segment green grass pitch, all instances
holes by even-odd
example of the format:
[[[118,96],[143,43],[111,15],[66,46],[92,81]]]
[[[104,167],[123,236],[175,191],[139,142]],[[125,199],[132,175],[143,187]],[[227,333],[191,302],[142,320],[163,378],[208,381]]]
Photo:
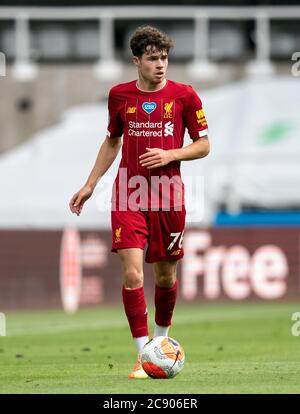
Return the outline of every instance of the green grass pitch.
[[[291,317],[294,312],[300,311],[300,303],[271,303],[246,303],[178,305],[175,312],[174,323],[169,334],[181,343],[186,353],[186,363],[184,369],[176,378],[168,380],[128,380],[127,376],[135,361],[136,354],[134,345],[131,339],[121,304],[117,307],[101,307],[81,310],[73,315],[67,315],[60,311],[50,311],[6,313],[7,337],[0,337],[0,393],[55,393],[146,394],[181,393],[185,394],[220,393],[300,393],[300,337],[291,336],[292,323]],[[149,313],[150,327],[152,333],[154,310],[150,308]]]

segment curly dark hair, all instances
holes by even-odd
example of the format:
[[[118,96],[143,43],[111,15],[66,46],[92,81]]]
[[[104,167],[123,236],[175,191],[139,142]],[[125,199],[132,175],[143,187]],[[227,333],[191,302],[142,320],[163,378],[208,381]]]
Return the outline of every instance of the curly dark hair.
[[[151,50],[156,50],[160,51],[164,50],[168,53],[170,49],[173,45],[172,39],[166,34],[162,32],[156,28],[148,25],[142,26],[137,28],[133,34],[130,39],[130,47],[133,55],[139,57],[144,53],[148,51],[149,45]]]

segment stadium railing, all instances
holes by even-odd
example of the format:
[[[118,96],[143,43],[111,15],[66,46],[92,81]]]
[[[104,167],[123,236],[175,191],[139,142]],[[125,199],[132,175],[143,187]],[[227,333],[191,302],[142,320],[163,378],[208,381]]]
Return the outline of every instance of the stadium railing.
[[[154,19],[181,20],[190,19],[194,20],[194,45],[193,58],[186,68],[192,77],[200,79],[215,78],[218,73],[218,66],[209,60],[209,25],[211,20],[255,20],[255,59],[247,64],[247,71],[251,74],[273,74],[274,68],[270,60],[270,20],[282,19],[300,19],[300,6],[246,7],[236,7],[168,6],[141,6],[99,7],[17,7],[0,7],[0,19],[12,19],[15,23],[15,35],[16,49],[13,75],[20,80],[32,79],[38,74],[38,66],[30,59],[30,38],[29,21],[36,20],[80,20],[99,19],[99,60],[95,67],[95,74],[103,79],[119,78],[122,70],[122,64],[115,59],[114,31],[114,24],[116,20],[124,19],[133,20]],[[201,38],[201,42],[196,40]]]

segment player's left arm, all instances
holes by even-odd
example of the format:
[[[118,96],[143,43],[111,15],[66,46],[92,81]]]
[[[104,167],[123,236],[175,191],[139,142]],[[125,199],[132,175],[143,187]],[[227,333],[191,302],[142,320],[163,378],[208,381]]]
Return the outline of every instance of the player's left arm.
[[[188,130],[190,137],[193,141],[191,144],[181,148],[166,150],[159,148],[146,148],[147,152],[140,156],[140,164],[145,167],[150,169],[160,167],[174,161],[187,161],[202,158],[209,154],[210,148],[208,137],[208,127],[205,115],[202,107],[202,103],[196,92],[191,86],[187,86],[185,100],[183,115],[183,119],[184,125]]]
[[[208,137],[206,134],[205,136],[194,139],[193,143],[182,148],[174,149],[170,150],[172,153],[174,162],[175,161],[187,161],[205,157],[209,154],[210,150],[210,146],[209,142]]]
[[[195,139],[191,144],[181,148],[166,150],[159,148],[146,148],[147,152],[139,157],[141,165],[150,169],[160,167],[168,164],[173,161],[187,161],[205,157],[209,154],[210,148],[207,134],[206,136],[199,138]]]

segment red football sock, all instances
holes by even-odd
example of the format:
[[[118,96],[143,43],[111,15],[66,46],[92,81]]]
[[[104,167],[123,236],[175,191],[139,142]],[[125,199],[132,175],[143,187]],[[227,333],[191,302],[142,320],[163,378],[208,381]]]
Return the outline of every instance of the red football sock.
[[[129,324],[132,335],[135,338],[146,336],[148,335],[147,311],[143,287],[132,289],[127,289],[123,286],[122,294],[125,311]]]
[[[156,310],[155,315],[155,321],[157,325],[166,327],[171,325],[172,317],[176,301],[177,287],[177,279],[172,288],[162,288],[156,285],[155,290],[155,306]]]

